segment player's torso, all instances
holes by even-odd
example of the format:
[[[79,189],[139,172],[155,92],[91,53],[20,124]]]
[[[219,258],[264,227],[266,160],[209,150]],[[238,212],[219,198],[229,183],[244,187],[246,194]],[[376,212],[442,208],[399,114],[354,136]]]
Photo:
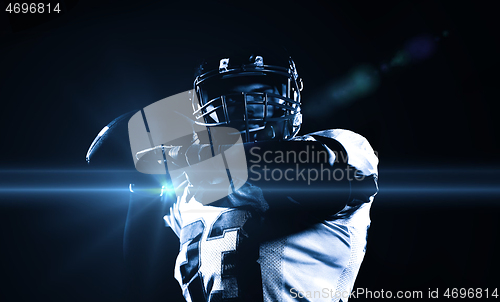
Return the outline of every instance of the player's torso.
[[[175,267],[175,277],[181,285],[185,297],[188,302],[209,301],[250,301],[254,302],[299,301],[347,301],[364,255],[367,232],[370,223],[369,212],[371,200],[349,211],[349,205],[345,208],[351,215],[331,217],[306,226],[299,225],[310,213],[302,211],[276,212],[272,215],[262,210],[262,193],[258,187],[246,184],[228,198],[236,198],[230,204],[239,206],[206,206],[185,194],[176,201],[165,219],[180,238],[181,244]],[[364,138],[356,137],[352,138],[350,133],[340,130],[334,133],[335,138],[345,136],[339,141],[344,145],[352,145],[348,163],[366,162],[357,160],[363,158],[364,154],[356,149],[360,144],[365,150]],[[376,173],[376,160],[373,165]],[[241,206],[246,204],[250,207]]]
[[[268,222],[255,211],[242,208],[230,208],[205,206],[192,200],[179,206],[180,220],[180,238],[181,244],[175,267],[175,276],[182,288],[187,301],[195,302],[200,301],[296,301],[299,297],[309,301],[338,301],[337,297],[350,292],[363,257],[366,243],[366,232],[369,225],[369,204],[362,206],[348,219],[338,219],[315,224],[299,231],[283,234],[276,225],[292,223],[286,214],[277,221]]]
[[[260,268],[257,260],[259,256],[259,244],[254,240],[258,237],[251,233],[257,231],[260,218],[253,215],[250,211],[241,209],[205,206],[192,202],[185,207],[181,207],[182,217],[182,224],[180,232],[180,248],[175,267],[175,277],[181,285],[186,300],[194,302],[201,301],[241,301],[242,295],[252,294],[256,297],[262,297],[255,290],[262,292],[260,282],[255,283],[255,288],[244,288],[260,276]]]

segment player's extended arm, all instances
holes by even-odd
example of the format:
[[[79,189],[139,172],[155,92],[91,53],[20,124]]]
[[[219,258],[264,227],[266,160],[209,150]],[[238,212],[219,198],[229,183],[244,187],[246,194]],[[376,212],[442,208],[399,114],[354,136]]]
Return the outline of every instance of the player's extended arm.
[[[371,201],[371,196],[377,193],[376,174],[360,167],[354,167],[352,163],[362,167],[364,153],[369,154],[369,152],[358,152],[355,147],[350,146],[353,157],[350,161],[347,152],[340,142],[325,135],[313,135],[306,140],[281,142],[269,141],[244,144],[249,174],[248,183],[260,189],[264,196],[266,205],[261,208],[282,209],[296,208],[301,210],[316,211],[330,214],[338,212],[348,204],[353,205]],[[195,145],[184,148],[177,148],[170,152],[180,165],[190,165],[208,159],[213,155],[210,145]],[[229,200],[252,200],[251,196],[245,196],[260,193],[247,186],[237,191],[240,198],[229,198]],[[227,200],[221,200],[212,205],[237,206],[242,204],[227,204]],[[216,154],[222,152],[231,147],[224,145],[214,148]]]
[[[370,185],[374,183],[375,178],[360,180],[360,172],[348,163],[346,151],[340,143],[333,139],[327,138],[321,140],[276,142],[270,141],[257,143],[246,146],[249,169],[249,182],[261,188],[265,198],[270,208],[281,209],[289,209],[294,203],[299,209],[304,210],[320,212],[327,214],[333,214],[344,208],[347,204],[355,202],[369,202],[368,198],[364,198]]]
[[[247,146],[247,159],[252,170],[251,164],[262,164],[258,173],[262,173],[264,164],[267,164],[268,180],[261,178],[256,181],[252,181],[254,175],[250,175],[250,181],[261,188],[269,209],[266,214],[266,228],[275,231],[262,236],[270,239],[288,234],[299,232],[317,223],[351,214],[364,203],[371,202],[378,191],[376,167],[378,160],[365,138],[346,130],[334,133],[340,136],[339,140],[332,138],[330,133],[316,133],[300,141],[276,142],[261,142]],[[280,178],[281,172],[289,171],[288,180],[284,176]],[[272,177],[273,169],[276,176]],[[290,158],[286,159],[288,153]],[[280,158],[284,154],[284,159]]]

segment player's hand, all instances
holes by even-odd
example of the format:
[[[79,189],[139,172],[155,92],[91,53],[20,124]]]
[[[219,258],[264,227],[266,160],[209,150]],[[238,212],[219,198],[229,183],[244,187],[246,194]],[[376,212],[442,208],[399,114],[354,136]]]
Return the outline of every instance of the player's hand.
[[[184,146],[162,145],[147,149],[137,152],[136,156],[138,160],[147,161],[153,161],[157,162],[159,158],[163,158],[165,162],[158,164],[163,164],[167,163],[170,169],[176,169],[194,165],[211,157],[212,155],[210,145],[194,143],[190,145]]]

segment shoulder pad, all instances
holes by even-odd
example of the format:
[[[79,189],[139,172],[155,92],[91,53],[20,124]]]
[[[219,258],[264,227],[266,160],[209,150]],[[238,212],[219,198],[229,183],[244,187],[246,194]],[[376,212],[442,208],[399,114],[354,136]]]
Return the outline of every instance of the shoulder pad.
[[[343,129],[329,129],[308,134],[307,136],[321,136],[337,140],[346,150],[348,157],[348,163],[360,171],[365,175],[378,175],[378,158],[367,139],[360,135],[352,131]]]

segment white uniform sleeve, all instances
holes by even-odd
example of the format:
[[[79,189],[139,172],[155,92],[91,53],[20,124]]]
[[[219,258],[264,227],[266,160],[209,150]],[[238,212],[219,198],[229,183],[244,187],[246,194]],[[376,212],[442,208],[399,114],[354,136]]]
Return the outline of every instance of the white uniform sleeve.
[[[352,131],[343,129],[332,129],[328,130],[320,131],[310,134],[332,138],[340,142],[347,151],[348,159],[348,164],[362,172],[364,176],[375,175],[373,176],[378,176],[378,159],[374,151],[366,138]],[[345,159],[339,158],[340,162]]]

